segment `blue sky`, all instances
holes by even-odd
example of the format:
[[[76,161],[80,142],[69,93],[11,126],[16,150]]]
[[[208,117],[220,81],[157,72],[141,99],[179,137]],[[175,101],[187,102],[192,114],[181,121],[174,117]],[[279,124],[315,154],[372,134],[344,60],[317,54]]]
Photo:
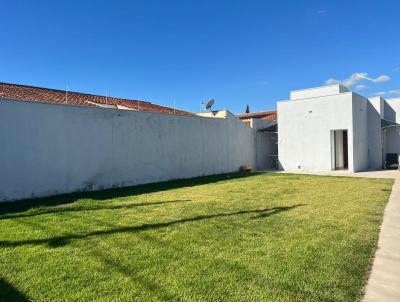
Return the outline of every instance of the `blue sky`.
[[[328,80],[343,81],[351,85],[353,90],[367,96],[379,93],[388,97],[400,96],[400,1],[337,1],[218,1],[176,1],[168,0],[150,1],[3,1],[1,6],[0,81],[64,89],[68,83],[69,90],[98,94],[104,94],[135,99],[142,99],[169,106],[175,101],[177,107],[192,111],[199,111],[201,102],[216,98],[216,109],[226,108],[235,113],[242,113],[248,103],[252,111],[274,109],[276,101],[288,98],[290,90],[322,85]],[[367,73],[369,77],[378,81],[361,80],[355,83],[348,78],[354,73]]]

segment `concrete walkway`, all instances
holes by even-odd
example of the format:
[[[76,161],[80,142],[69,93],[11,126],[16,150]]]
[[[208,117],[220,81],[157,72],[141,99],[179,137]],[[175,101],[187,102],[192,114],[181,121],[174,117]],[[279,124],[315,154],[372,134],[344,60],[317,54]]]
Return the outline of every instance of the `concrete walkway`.
[[[400,302],[400,172],[393,170],[383,170],[381,171],[374,171],[355,173],[338,172],[320,173],[305,173],[293,172],[297,174],[309,174],[339,176],[377,178],[392,178],[396,181],[393,186],[389,201],[385,209],[383,221],[380,232],[377,250],[375,256],[372,269],[365,291],[363,302]]]
[[[395,177],[395,182],[393,186],[389,201],[385,209],[383,221],[379,237],[378,248],[376,252],[371,273],[365,291],[364,302],[396,302],[400,301],[400,179],[398,170]]]

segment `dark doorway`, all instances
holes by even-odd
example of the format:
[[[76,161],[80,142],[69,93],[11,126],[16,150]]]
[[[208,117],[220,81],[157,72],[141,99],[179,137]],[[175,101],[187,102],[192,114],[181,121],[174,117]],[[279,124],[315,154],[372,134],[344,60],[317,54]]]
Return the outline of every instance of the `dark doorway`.
[[[348,168],[348,134],[347,130],[335,130],[333,131],[332,142],[332,155],[333,163],[332,168],[335,170],[347,170]]]
[[[343,130],[343,153],[344,169],[348,169],[348,139],[347,130]]]

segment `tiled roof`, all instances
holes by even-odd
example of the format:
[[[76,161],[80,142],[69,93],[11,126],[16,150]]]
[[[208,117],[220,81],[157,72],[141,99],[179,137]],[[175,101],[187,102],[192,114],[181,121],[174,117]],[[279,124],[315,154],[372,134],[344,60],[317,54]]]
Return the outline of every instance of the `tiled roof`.
[[[16,84],[4,83],[0,82],[0,99],[4,98],[12,100],[19,100],[60,104],[80,106],[91,106],[115,108],[121,109],[145,111],[157,112],[182,115],[193,115],[192,113],[164,106],[153,104],[147,101],[133,100],[95,95],[68,91],[37,87]]]
[[[277,118],[277,111],[275,110],[273,111],[266,111],[250,113],[242,114],[236,116],[240,119],[248,119],[255,118],[253,119],[271,120],[276,120]]]

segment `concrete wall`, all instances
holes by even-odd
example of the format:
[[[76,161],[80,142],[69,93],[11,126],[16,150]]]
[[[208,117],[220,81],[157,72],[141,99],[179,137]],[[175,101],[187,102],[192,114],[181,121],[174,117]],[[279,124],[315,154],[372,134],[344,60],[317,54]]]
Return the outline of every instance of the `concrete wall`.
[[[389,127],[384,130],[385,134],[385,153],[395,153],[400,154],[400,127]]]
[[[278,102],[279,132],[278,152],[281,169],[291,171],[312,171],[316,172],[325,171],[330,171],[332,168],[331,130],[348,130],[348,153],[349,171],[356,171],[364,166],[367,152],[362,150],[362,145],[366,143],[366,129],[365,131],[356,126],[356,131],[357,135],[361,135],[361,142],[358,142],[356,137],[353,137],[353,106],[364,108],[364,112],[355,114],[355,118],[363,123],[363,127],[366,127],[366,104],[359,103],[360,100],[353,101],[353,93],[343,93],[335,95],[299,100]],[[361,156],[360,160],[354,160],[353,156],[355,153],[352,148],[355,143],[357,152],[361,152]]]
[[[381,131],[381,118],[384,118],[384,108],[385,100],[380,97],[376,97],[368,99],[370,100],[367,103],[368,137],[368,153],[369,169],[381,169],[383,166],[382,129]]]
[[[255,131],[231,114],[226,112],[226,118],[208,118],[196,116],[182,116],[156,113],[81,107],[14,101],[0,100],[0,140],[1,144],[0,169],[0,201],[12,200],[65,193],[83,190],[97,190],[105,188],[118,187],[161,181],[237,171],[241,165],[248,164],[254,166],[256,162],[255,149]]]
[[[373,106],[375,110],[378,114],[381,119],[384,119],[385,117],[385,99],[379,96],[375,96],[373,97],[369,97],[368,99],[369,103]]]
[[[368,170],[369,168],[369,164],[368,147],[369,143],[368,136],[368,115],[367,106],[368,100],[365,98],[354,93],[351,93],[352,97],[352,121],[353,125],[352,129],[353,153],[353,172]],[[380,122],[376,125],[380,132]],[[350,154],[350,148],[349,151]]]
[[[270,126],[273,121],[259,119],[255,119],[253,118],[251,119],[250,120],[250,125],[254,130],[258,130],[263,129],[268,126]]]
[[[277,133],[273,133],[264,131],[257,131],[256,136],[256,170],[276,170],[279,168],[277,164],[278,144],[278,137]],[[272,125],[270,124],[275,122],[273,121],[251,118],[250,123],[251,127],[255,130],[260,130]]]
[[[391,99],[386,99],[385,106],[385,119],[395,122],[400,123],[400,98],[393,98]]]
[[[383,151],[385,161],[386,159],[386,153],[395,153],[400,154],[400,126],[392,126],[390,127],[384,128],[383,133],[384,149]],[[386,99],[384,102],[385,110],[384,114],[384,118],[389,121],[400,123],[400,98],[393,98],[391,99]]]
[[[298,100],[310,98],[315,98],[323,96],[325,96],[334,95],[350,91],[345,87],[344,86],[337,84],[333,84],[335,85],[329,85],[313,88],[299,90],[291,91],[290,94],[290,100]]]
[[[278,152],[278,147],[277,143],[278,141],[278,137],[276,133],[274,133],[263,131],[265,132],[257,132],[256,137],[256,168],[259,170],[275,170],[279,168],[276,163]]]

